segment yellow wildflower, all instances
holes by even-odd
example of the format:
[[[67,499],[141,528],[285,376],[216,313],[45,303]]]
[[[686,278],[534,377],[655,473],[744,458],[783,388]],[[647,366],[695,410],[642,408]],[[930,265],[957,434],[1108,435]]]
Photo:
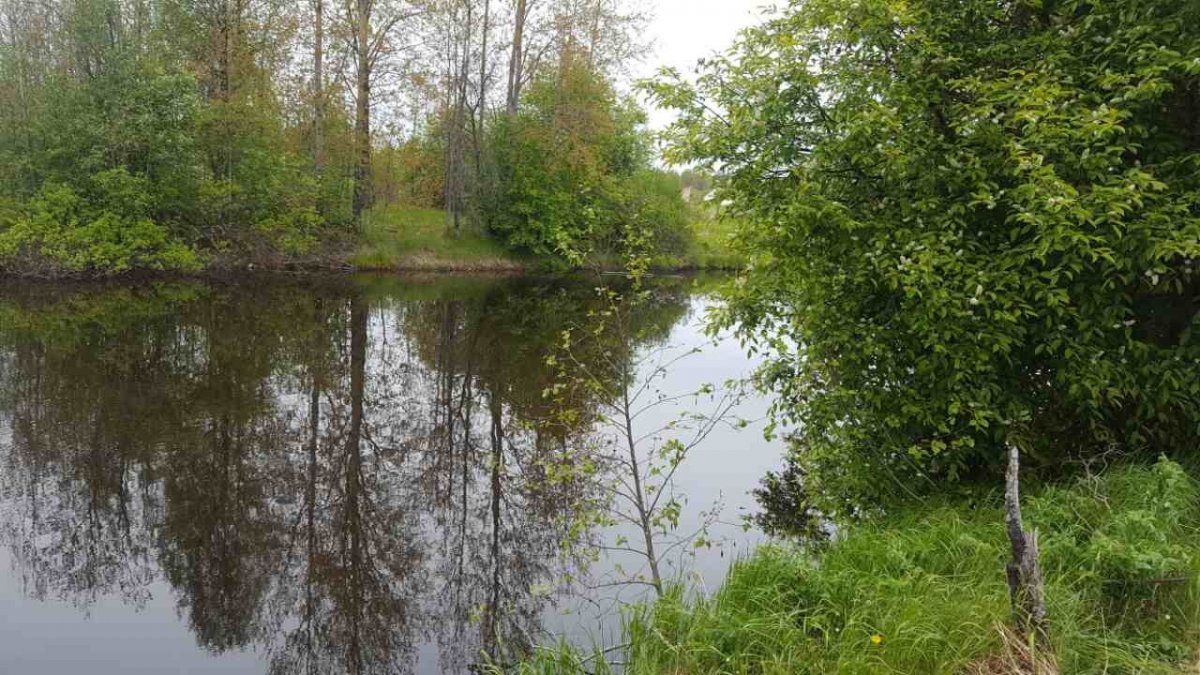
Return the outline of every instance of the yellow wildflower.
[[[875,634],[870,637],[871,644],[877,646],[881,645],[883,641],[883,637],[879,634]]]

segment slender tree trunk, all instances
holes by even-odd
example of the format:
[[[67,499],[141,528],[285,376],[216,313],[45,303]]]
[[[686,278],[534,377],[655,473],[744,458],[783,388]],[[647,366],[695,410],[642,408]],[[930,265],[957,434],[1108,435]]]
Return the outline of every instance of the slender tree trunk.
[[[232,86],[233,52],[234,47],[233,43],[234,9],[234,0],[224,0],[224,13],[221,40],[221,48],[219,69],[218,98],[225,102],[230,101]]]
[[[465,137],[467,116],[471,46],[474,27],[472,5],[470,0],[463,1],[466,12],[465,22],[458,33],[454,33],[456,26],[451,26],[452,35],[461,35],[461,40],[453,39],[456,49],[451,67],[451,83],[454,93],[454,99],[447,136],[448,169],[446,180],[447,224],[452,235],[456,236],[461,232],[466,184],[466,141]]]
[[[465,176],[466,172],[465,159],[468,78],[473,30],[473,6],[470,0],[464,0],[467,9],[466,20],[458,82],[458,102],[456,108],[455,132],[456,140],[455,148],[456,192],[453,207],[453,231],[456,236],[461,232],[464,196],[466,191]]]
[[[456,88],[455,83],[455,70],[458,59],[457,54],[457,36],[454,31],[457,17],[457,9],[448,19],[445,32],[445,71],[449,86],[444,87],[445,96],[444,107],[445,113],[444,121],[446,138],[444,156],[443,205],[446,211],[446,223],[447,231],[453,231],[453,222],[451,213],[454,191],[453,181],[454,177],[454,109]]]
[[[510,57],[507,96],[507,110],[509,114],[514,114],[518,111],[520,93],[524,68],[524,33],[529,9],[527,0],[517,0],[512,45],[512,51]]]
[[[314,43],[313,64],[314,68],[313,85],[313,117],[314,121],[313,136],[313,162],[318,173],[322,170],[324,161],[324,53],[324,0],[315,0],[314,9]]]
[[[216,98],[225,105],[221,112],[221,121],[224,146],[223,156],[215,158],[214,174],[223,179],[229,179],[233,174],[233,167],[235,160],[230,104],[234,98],[233,90],[235,86],[235,58],[242,8],[238,0],[224,0],[220,29],[220,51],[218,56],[216,94]],[[228,195],[225,200],[225,207],[220,210],[221,231],[225,231],[232,195]]]
[[[14,127],[21,131],[22,152],[27,152],[33,143],[33,126],[29,123],[30,109],[27,92],[32,79],[33,42],[23,33],[25,29],[18,14],[18,3],[5,3],[8,14],[7,26],[9,33],[9,46],[15,58],[17,73],[14,79],[16,87],[15,106],[5,113],[14,113],[9,121],[18,122]]]
[[[114,50],[123,43],[122,28],[122,20],[117,6],[109,5],[106,12],[106,26],[108,30],[108,49]],[[106,62],[108,57],[105,57]]]
[[[628,387],[624,389],[621,410],[623,414],[624,432],[629,458],[629,464],[633,481],[633,495],[640,528],[644,539],[645,553],[651,570],[652,584],[658,596],[662,596],[664,592],[657,553],[654,543],[653,528],[653,514],[646,502],[636,445],[637,441],[634,433]]]
[[[1039,647],[1048,646],[1048,625],[1036,530],[1028,531],[1024,529],[1021,509],[1019,485],[1020,454],[1016,445],[1010,443],[1006,476],[1005,502],[1007,531],[1011,546],[1012,558],[1007,567],[1008,584],[1016,628],[1023,635],[1033,635]]]
[[[146,49],[145,39],[147,18],[147,10],[145,0],[138,0],[135,9],[135,30],[137,45],[136,58],[140,61]]]
[[[592,9],[593,13],[590,18],[591,22],[589,33],[588,63],[590,67],[597,68],[597,56],[600,46],[602,21],[604,9],[603,8],[602,0],[596,0]]]
[[[490,0],[484,0],[484,10],[482,27],[478,91],[478,119],[475,130],[474,141],[476,183],[474,189],[476,193],[481,189],[483,175],[483,137],[487,108],[487,90],[488,48],[490,25]]]
[[[354,172],[354,188],[352,206],[352,212],[355,223],[362,229],[362,216],[370,201],[370,165],[371,161],[370,96],[371,57],[370,52],[370,28],[371,0],[356,0],[356,21],[355,34],[357,59],[356,80],[356,106],[355,147],[357,155]]]

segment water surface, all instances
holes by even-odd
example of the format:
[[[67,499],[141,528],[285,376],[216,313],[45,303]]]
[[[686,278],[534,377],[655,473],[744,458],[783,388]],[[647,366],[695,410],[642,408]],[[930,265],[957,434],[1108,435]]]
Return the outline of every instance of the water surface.
[[[561,635],[582,643],[611,639],[615,609],[643,593],[644,586],[607,585],[615,579],[641,575],[636,557],[592,553],[628,534],[626,527],[577,527],[608,485],[603,477],[568,470],[602,445],[603,394],[570,377],[548,356],[563,353],[564,331],[575,331],[570,353],[596,381],[619,386],[627,368],[644,375],[649,356],[702,347],[699,353],[673,363],[657,385],[666,397],[748,374],[752,365],[733,341],[705,337],[702,316],[710,301],[691,279],[660,280],[643,302],[618,301],[622,330],[604,327],[615,305],[596,292],[597,280],[452,279],[266,279],[229,283],[167,282],[134,286],[59,286],[7,284],[0,291],[0,623],[0,671],[19,673],[462,673],[486,658],[502,662]],[[753,424],[741,431],[722,426],[695,449],[677,475],[674,488],[684,506],[679,533],[690,532],[717,501],[725,506],[710,530],[716,545],[673,557],[663,573],[702,588],[718,584],[731,560],[758,535],[743,532],[738,517],[753,505],[747,493],[782,454]],[[653,429],[698,401],[651,409],[638,423]],[[764,402],[750,398],[736,412],[750,420],[762,416]]]

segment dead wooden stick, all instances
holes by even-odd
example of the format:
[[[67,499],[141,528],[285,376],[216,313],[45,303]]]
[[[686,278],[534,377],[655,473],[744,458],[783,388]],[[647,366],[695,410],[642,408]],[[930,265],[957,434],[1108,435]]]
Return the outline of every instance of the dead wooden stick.
[[[1006,476],[1005,504],[1007,529],[1012,551],[1012,558],[1007,567],[1008,583],[1016,628],[1022,635],[1033,636],[1039,649],[1048,647],[1048,626],[1036,531],[1026,531],[1023,526],[1020,498],[1019,481],[1020,458],[1017,446],[1010,443]]]

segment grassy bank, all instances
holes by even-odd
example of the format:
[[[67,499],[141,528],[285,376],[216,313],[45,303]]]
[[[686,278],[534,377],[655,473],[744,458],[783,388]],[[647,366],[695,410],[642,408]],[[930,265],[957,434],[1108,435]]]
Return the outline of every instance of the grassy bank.
[[[509,251],[501,244],[482,234],[465,232],[456,237],[447,232],[445,212],[441,210],[397,205],[387,205],[374,208],[364,216],[364,239],[348,262],[359,269],[379,271],[390,270],[417,271],[481,271],[512,272],[525,270],[532,262]]]
[[[363,240],[349,259],[349,263],[360,270],[375,271],[425,271],[514,272],[541,267],[538,260],[512,252],[502,244],[482,233],[464,232],[457,237],[449,236],[446,226],[446,216],[444,210],[395,205],[387,205],[374,208],[365,216]],[[705,221],[694,225],[694,240],[684,254],[660,257],[654,261],[654,267],[661,270],[696,269],[726,270],[738,268],[742,260],[728,249],[733,225],[727,222]],[[619,261],[613,261],[613,267],[619,267]]]
[[[998,497],[989,497],[974,506],[931,506],[900,514],[884,523],[856,527],[818,556],[791,547],[769,546],[734,566],[723,589],[710,599],[688,599],[678,589],[661,602],[633,610],[626,620],[627,649],[607,657],[627,664],[624,671],[633,675],[667,673],[1017,673],[1018,648],[1003,630],[1010,616],[1004,572],[1007,551]],[[1196,647],[1200,640],[1200,489],[1178,465],[1164,461],[1152,467],[1124,468],[1064,487],[1045,488],[1026,501],[1026,523],[1039,528],[1055,654],[1062,673],[1196,673]],[[604,661],[565,648],[543,652],[520,669],[525,673],[607,673]]]

